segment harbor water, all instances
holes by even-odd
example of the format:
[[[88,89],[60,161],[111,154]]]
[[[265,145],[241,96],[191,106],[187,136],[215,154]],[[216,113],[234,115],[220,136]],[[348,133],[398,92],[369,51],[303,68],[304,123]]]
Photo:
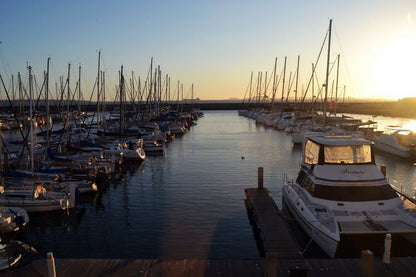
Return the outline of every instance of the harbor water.
[[[264,186],[270,190],[277,205],[281,206],[281,190],[285,176],[296,178],[300,163],[301,147],[294,147],[290,136],[283,132],[257,125],[254,120],[238,116],[237,111],[206,111],[204,116],[184,135],[176,139],[167,146],[163,157],[148,157],[140,167],[127,167],[123,180],[111,183],[105,191],[99,194],[81,197],[75,212],[34,215],[30,217],[30,222],[27,230],[19,239],[33,246],[42,253],[53,251],[55,258],[166,258],[257,259],[259,255],[244,203],[245,196],[244,189],[257,186],[257,167],[264,167]],[[416,169],[413,164],[390,156],[376,154],[377,165],[386,164],[388,178],[405,192],[411,195],[415,190]]]

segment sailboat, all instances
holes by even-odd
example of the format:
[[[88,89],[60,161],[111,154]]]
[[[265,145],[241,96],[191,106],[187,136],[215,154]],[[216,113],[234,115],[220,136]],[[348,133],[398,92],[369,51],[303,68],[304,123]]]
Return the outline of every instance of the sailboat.
[[[2,183],[0,187],[0,207],[20,207],[24,209],[28,212],[38,212],[51,211],[65,209],[69,209],[75,207],[75,194],[76,186],[74,185],[69,186],[67,190],[59,192],[46,191],[45,188],[38,184],[35,179],[34,169],[33,132],[34,116],[32,104],[32,79],[31,66],[29,66],[29,85],[30,125],[30,160],[31,170],[30,189],[8,189],[5,185],[4,174],[1,175]],[[20,184],[15,183],[16,187]]]

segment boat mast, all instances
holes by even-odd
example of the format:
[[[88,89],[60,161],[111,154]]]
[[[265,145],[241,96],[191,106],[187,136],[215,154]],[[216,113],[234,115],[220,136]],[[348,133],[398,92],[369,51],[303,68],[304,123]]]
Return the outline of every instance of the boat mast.
[[[181,83],[181,96],[182,100],[181,103],[182,101],[181,106],[181,112],[183,112],[184,102],[183,86],[183,83]]]
[[[46,83],[46,96],[45,94],[46,102],[46,118],[47,144],[47,148],[51,147],[50,146],[50,117],[49,98],[49,68],[50,58],[48,58],[47,60],[47,64]]]
[[[101,72],[102,76],[102,81],[103,99],[102,103],[103,105],[102,109],[103,113],[103,115],[102,119],[103,123],[104,133],[106,132],[106,102],[105,85],[105,72],[103,71]]]
[[[337,59],[337,72],[335,92],[335,118],[337,114],[337,109],[338,93],[338,87],[339,71],[340,55],[341,54],[338,54]]]
[[[283,76],[282,91],[281,101],[283,105],[284,98],[285,84],[285,79],[286,67],[287,57],[285,57],[284,63]]]
[[[14,75],[11,76],[12,93],[12,98],[14,105],[15,103],[15,97],[16,99],[15,95],[15,91],[14,80]]]
[[[314,82],[315,84],[314,78],[315,78],[314,74],[315,68],[314,63],[312,63],[312,101],[310,102],[314,103],[314,97],[315,99],[314,90]]]
[[[253,74],[253,70],[251,73],[250,82],[249,95],[249,99],[248,100],[250,106],[250,103],[252,99],[251,100],[252,96],[252,86]],[[248,108],[250,108],[249,106]]]
[[[193,108],[193,104],[194,92],[194,86],[192,82],[191,91],[191,104]]]
[[[264,93],[263,98],[264,102],[264,106],[266,105],[267,89],[268,88],[267,85],[267,70],[265,73],[265,78]]]
[[[164,84],[165,88],[164,96],[165,102],[165,108],[168,104],[168,100],[169,86],[169,80],[170,78],[168,74],[167,73],[165,76]]]
[[[262,72],[258,72],[258,81],[257,85],[256,100],[257,104],[256,102],[256,108],[260,107],[259,106],[260,100],[261,89],[262,83]]]
[[[78,109],[80,113],[81,111],[81,96],[82,98],[81,89],[81,65],[79,65],[79,71],[78,86]]]
[[[170,104],[171,100],[171,93],[170,95],[171,89],[171,80],[169,75],[168,84],[168,103],[169,101],[168,106]]]
[[[32,178],[34,175],[34,155],[33,150],[34,144],[33,146],[34,141],[33,134],[33,116],[32,97],[32,93],[33,87],[32,89],[33,84],[32,67],[30,66],[28,67],[29,71],[29,94],[30,122],[30,144],[31,142],[30,152],[31,168]]]
[[[120,86],[119,90],[120,96],[120,128],[119,126],[120,135],[122,134],[122,130],[123,116],[123,97],[124,91],[123,93],[124,81],[123,70],[123,66],[121,66],[120,77]]]
[[[152,101],[153,93],[152,95],[153,83],[153,56],[151,59],[150,72],[149,89],[148,97],[147,98],[149,102],[150,100],[149,107],[149,119],[151,118],[153,110],[152,109]]]
[[[19,102],[20,114],[23,115],[24,115],[24,106],[23,91],[22,87],[21,78],[20,72],[18,72],[18,84],[19,98]],[[17,122],[18,124],[20,123],[18,122]]]
[[[296,74],[295,90],[295,104],[297,103],[297,99],[298,87],[298,83],[299,67],[300,59],[300,55],[298,55],[297,65]]]
[[[328,40],[328,47],[327,62],[326,75],[325,90],[324,109],[323,122],[324,130],[326,127],[326,122],[327,104],[328,89],[329,73],[330,55],[331,37],[332,20],[331,18],[329,23]]]
[[[275,61],[273,75],[273,90],[272,88],[273,94],[272,92],[271,108],[273,105],[276,92],[276,75],[277,61],[277,57],[275,57]]]
[[[178,79],[178,83],[177,90],[178,88],[177,99],[177,108],[176,109],[178,113],[179,111],[179,102],[180,88],[180,82]]]
[[[287,93],[286,102],[288,102],[288,96],[289,98],[292,82],[292,72],[290,72],[289,77],[288,84],[289,82]]]
[[[70,92],[70,64],[68,64],[68,68],[67,85],[67,126],[69,126],[69,122],[70,118],[69,114],[70,112],[70,101],[71,97]]]
[[[97,81],[97,130],[101,129],[100,128],[100,62],[101,50],[99,50],[98,57],[98,64]]]

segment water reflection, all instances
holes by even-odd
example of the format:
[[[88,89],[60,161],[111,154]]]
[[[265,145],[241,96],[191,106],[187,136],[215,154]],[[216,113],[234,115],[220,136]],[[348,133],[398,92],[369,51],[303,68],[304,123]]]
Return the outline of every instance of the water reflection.
[[[264,184],[271,192],[276,203],[281,206],[281,191],[285,174],[292,178],[296,178],[300,165],[301,147],[294,147],[290,136],[278,131],[258,125],[252,120],[238,116],[237,111],[208,111],[188,133],[169,144],[165,150],[165,157],[148,157],[141,166],[131,165],[123,169],[122,178],[111,182],[105,192],[84,196],[79,202],[79,211],[68,215],[42,216],[32,219],[24,240],[36,244],[43,252],[52,251],[57,258],[82,258],[86,257],[101,258],[201,258],[254,259],[259,257],[253,233],[246,214],[244,188],[257,186],[257,167],[264,166]],[[401,160],[382,155],[376,155],[377,165],[386,164],[389,179],[403,185],[403,189],[410,193],[415,190],[416,167]]]

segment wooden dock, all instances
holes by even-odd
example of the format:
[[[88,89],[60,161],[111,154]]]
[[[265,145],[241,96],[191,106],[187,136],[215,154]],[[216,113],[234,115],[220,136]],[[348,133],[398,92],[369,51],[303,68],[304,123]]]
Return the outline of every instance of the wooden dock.
[[[262,277],[264,276],[262,260],[211,260],[195,259],[173,260],[143,259],[55,259],[56,273],[57,277],[75,276],[79,277],[86,276],[90,277],[101,276],[120,276],[127,277],[131,276],[146,277],[163,277],[171,277],[226,276],[239,276],[243,277],[247,276]],[[0,276],[33,277],[48,276],[48,270],[47,259],[40,259],[20,268],[12,269],[1,273]]]
[[[256,231],[259,232],[258,238],[258,242],[265,253],[270,252],[276,253],[278,259],[297,259],[302,258],[301,252],[299,247],[290,234],[279,209],[272,198],[270,192],[264,188],[249,188],[244,190],[247,198],[245,202],[247,208],[251,223]]]
[[[112,276],[165,277],[217,277],[221,276],[260,277],[265,277],[265,263],[264,259],[254,260],[207,260],[195,259],[173,260],[141,259],[56,259],[56,276],[61,277],[77,276],[81,277],[86,276],[90,277],[103,276],[108,277]],[[360,259],[331,259],[280,259],[277,263],[276,276],[300,276],[319,277],[324,276],[351,277],[362,276]],[[409,258],[403,257],[401,258],[391,258],[391,264],[386,264],[376,257],[372,269],[373,276],[416,276],[416,257]],[[46,258],[34,261],[28,265],[2,272],[0,276],[21,277],[33,277],[48,276],[47,262]]]

